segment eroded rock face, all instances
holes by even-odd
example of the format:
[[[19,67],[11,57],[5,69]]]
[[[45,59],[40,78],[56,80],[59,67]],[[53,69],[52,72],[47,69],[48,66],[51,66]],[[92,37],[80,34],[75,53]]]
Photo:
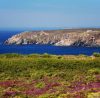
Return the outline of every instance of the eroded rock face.
[[[72,29],[68,29],[70,30],[61,30],[45,31],[39,31],[27,32],[23,32],[19,34],[13,36],[4,42],[6,43],[4,44],[18,44],[16,45],[21,44],[51,44],[59,46],[89,46],[93,47],[96,46],[100,46],[100,30],[96,29],[97,30],[88,30],[74,29],[76,30]]]

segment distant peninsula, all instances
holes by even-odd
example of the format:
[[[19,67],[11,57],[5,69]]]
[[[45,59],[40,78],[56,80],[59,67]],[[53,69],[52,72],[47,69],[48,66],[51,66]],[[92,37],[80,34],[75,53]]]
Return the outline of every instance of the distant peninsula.
[[[30,31],[22,32],[18,34],[14,35],[10,38],[5,41],[4,44],[9,45],[13,44],[17,45],[38,44],[47,44],[59,46],[78,46],[93,47],[100,47],[100,29],[66,29],[62,30],[52,30],[36,31]]]

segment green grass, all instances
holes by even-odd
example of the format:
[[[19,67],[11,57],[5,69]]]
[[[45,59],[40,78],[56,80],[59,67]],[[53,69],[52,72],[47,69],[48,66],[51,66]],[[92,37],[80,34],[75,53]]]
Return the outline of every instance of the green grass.
[[[26,55],[12,54],[6,54],[4,55],[0,55],[0,80],[10,79],[15,78],[22,78],[26,77],[31,78],[40,78],[46,76],[44,75],[51,76],[58,76],[64,79],[69,80],[73,80],[73,79],[76,74],[77,78],[80,74],[84,76],[85,75],[93,74],[91,72],[92,70],[97,71],[95,70],[99,71],[100,66],[100,62],[99,58],[92,59],[91,57],[85,58],[87,59],[80,60],[80,59],[78,56],[77,59],[71,59],[73,58],[69,56],[68,60],[66,55],[66,58],[62,56],[63,57],[59,59],[59,56],[56,56],[52,55],[48,56],[47,54],[43,55]],[[75,58],[75,56],[72,57]]]

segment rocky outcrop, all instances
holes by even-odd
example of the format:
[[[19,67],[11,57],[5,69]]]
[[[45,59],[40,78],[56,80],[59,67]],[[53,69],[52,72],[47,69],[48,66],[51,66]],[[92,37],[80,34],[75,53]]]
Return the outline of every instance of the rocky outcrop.
[[[50,44],[60,46],[87,46],[89,47],[100,46],[100,30],[98,29],[89,30],[87,29],[68,29],[70,30],[66,29],[68,30],[59,30],[43,31],[37,31],[27,32],[23,32],[19,34],[13,36],[7,40],[6,39],[5,44],[9,45],[12,44],[17,44],[15,45],[24,44]]]

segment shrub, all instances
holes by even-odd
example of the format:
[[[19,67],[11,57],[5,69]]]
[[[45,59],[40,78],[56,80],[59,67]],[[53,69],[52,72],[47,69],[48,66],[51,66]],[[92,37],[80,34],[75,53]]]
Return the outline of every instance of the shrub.
[[[62,57],[63,56],[58,56],[58,59],[61,59]]]
[[[98,68],[92,68],[94,69],[90,69],[88,72],[91,74],[100,74],[100,69]]]
[[[93,56],[98,57],[100,57],[100,53],[93,53]]]
[[[44,82],[40,82],[36,84],[35,87],[38,88],[44,88],[45,87],[45,83]]]
[[[88,98],[100,98],[100,92],[96,92],[98,93],[89,93],[87,97]]]

